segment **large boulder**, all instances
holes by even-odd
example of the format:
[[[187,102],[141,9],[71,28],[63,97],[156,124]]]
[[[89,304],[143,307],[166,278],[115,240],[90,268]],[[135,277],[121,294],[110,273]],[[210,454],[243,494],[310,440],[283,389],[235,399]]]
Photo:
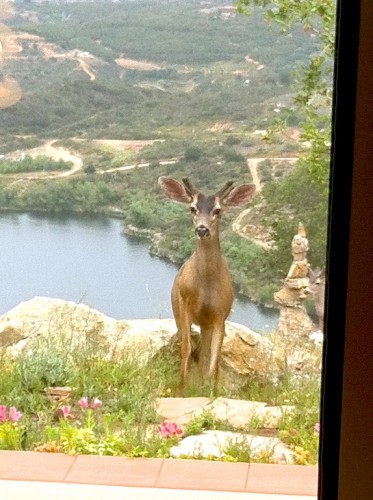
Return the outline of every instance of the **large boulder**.
[[[5,348],[8,355],[16,356],[25,349],[31,349],[38,341],[47,346],[49,342],[53,344],[54,348],[64,347],[77,348],[88,344],[92,349],[96,346],[99,353],[109,358],[121,356],[124,351],[132,351],[139,361],[145,361],[163,348],[169,346],[176,337],[176,333],[173,320],[116,320],[86,305],[54,298],[36,297],[30,300],[21,303],[7,313],[0,317],[0,349]]]

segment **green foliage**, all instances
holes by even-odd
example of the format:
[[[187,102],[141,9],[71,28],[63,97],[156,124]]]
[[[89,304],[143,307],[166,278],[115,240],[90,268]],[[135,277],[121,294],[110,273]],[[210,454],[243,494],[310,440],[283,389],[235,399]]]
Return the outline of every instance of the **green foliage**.
[[[246,8],[251,5],[265,7],[265,18],[278,24],[282,33],[286,34],[297,25],[301,24],[305,32],[319,35],[321,42],[319,50],[310,57],[307,63],[301,64],[295,74],[294,87],[294,110],[303,117],[300,123],[302,130],[301,138],[309,143],[310,149],[299,159],[296,171],[280,182],[266,185],[263,194],[265,205],[262,215],[262,222],[272,233],[276,244],[276,249],[269,257],[272,264],[277,263],[279,273],[283,274],[290,265],[285,260],[292,237],[295,233],[298,222],[303,222],[306,228],[308,238],[311,243],[310,248],[309,259],[313,266],[322,266],[325,262],[330,158],[331,130],[331,116],[332,80],[336,7],[334,0],[307,0],[303,2],[294,2],[290,0],[274,0],[270,3],[266,0],[238,0],[237,5],[240,12],[250,13]],[[273,140],[275,132],[286,126],[286,119],[270,126],[267,139]],[[289,109],[289,116],[295,114]]]
[[[162,138],[166,135],[174,135],[180,127],[190,126],[196,130],[209,128],[216,122],[238,121],[255,126],[263,111],[262,102],[267,98],[281,95],[289,91],[289,85],[280,84],[278,73],[291,73],[295,61],[304,61],[319,43],[296,28],[292,34],[294,39],[285,39],[279,44],[275,33],[260,21],[261,12],[255,12],[251,19],[232,15],[227,21],[218,15],[202,13],[199,2],[189,0],[185,2],[158,2],[156,7],[152,1],[117,3],[92,2],[89,7],[79,2],[70,5],[68,17],[64,5],[49,5],[45,3],[33,6],[38,19],[37,24],[19,16],[9,22],[10,28],[17,32],[36,34],[55,44],[57,54],[67,50],[72,57],[44,59],[40,44],[24,42],[22,65],[14,58],[3,62],[4,70],[15,77],[24,91],[21,101],[11,108],[3,110],[0,131],[3,139],[1,152],[11,151],[10,143],[14,145],[32,141],[19,136],[113,138]],[[156,63],[160,66],[152,71],[123,70],[115,61],[121,56]],[[97,78],[93,81],[79,68],[78,51],[87,51],[94,56],[86,60]],[[250,64],[244,60],[247,55],[261,62],[265,67],[259,72],[252,72]],[[249,92],[244,83],[248,71],[251,79]]]
[[[312,170],[307,162],[301,161],[294,172],[278,183],[271,183],[266,185],[263,192],[263,196],[265,200],[265,205],[261,210],[261,224],[270,229],[277,246],[268,256],[268,266],[276,271],[278,277],[286,275],[291,263],[290,247],[293,236],[297,231],[298,223],[302,222],[305,226],[310,244],[308,258],[314,267],[325,265],[326,251],[328,196],[324,185],[315,181]]]
[[[188,422],[185,428],[185,436],[196,435],[201,433],[206,430],[216,429],[216,419],[212,413],[208,411],[203,411],[200,415],[196,416]]]
[[[7,160],[0,160],[0,174],[13,174],[30,172],[49,171],[54,171],[69,170],[71,167],[71,163],[62,160],[54,161],[47,157],[43,156],[38,157],[34,159],[27,155],[25,158],[18,160],[11,161]]]
[[[257,171],[258,169],[258,175],[260,179],[261,183],[267,183],[267,182],[272,180],[272,164],[270,160],[264,160],[258,164]]]
[[[21,451],[24,431],[24,426],[20,425],[16,422],[6,422],[4,423],[0,423],[0,450],[10,450]]]
[[[0,131],[3,138],[2,151],[9,151],[16,145],[21,148],[30,147],[46,137],[59,137],[69,149],[78,151],[84,157],[85,173],[68,179],[8,185],[0,180],[0,208],[57,212],[124,213],[124,222],[147,230],[148,237],[157,236],[151,247],[152,252],[181,263],[194,249],[192,226],[185,208],[163,200],[157,182],[158,175],[189,176],[197,186],[212,192],[231,177],[237,184],[251,181],[245,157],[254,151],[269,155],[303,148],[295,141],[283,140],[278,133],[286,125],[302,125],[302,140],[311,142],[311,147],[298,163],[297,171],[292,174],[279,170],[271,171],[268,162],[258,166],[259,177],[264,184],[263,197],[256,197],[258,219],[274,240],[275,250],[267,251],[233,234],[227,227],[235,215],[226,214],[222,227],[222,242],[235,282],[241,291],[262,302],[272,303],[272,295],[290,266],[290,243],[300,220],[304,223],[310,243],[310,260],[313,266],[323,265],[325,256],[326,222],[329,171],[331,72],[334,29],[334,2],[313,0],[304,2],[252,0],[238,2],[238,8],[253,5],[251,16],[232,16],[224,20],[218,11],[203,13],[197,0],[183,2],[128,2],[120,4],[71,4],[68,17],[64,5],[34,5],[39,22],[31,23],[19,16],[9,22],[12,29],[38,34],[56,45],[56,51],[88,51],[96,57],[87,60],[97,79],[92,81],[79,69],[76,58],[44,58],[38,44],[23,43],[25,59],[21,66],[17,60],[5,60],[5,70],[14,75],[25,91],[22,100],[13,107],[3,110]],[[137,154],[118,151],[90,140],[94,138],[119,139],[161,139]],[[115,61],[120,56],[155,62],[160,66],[152,71],[122,70]],[[126,172],[100,173],[123,165],[151,161],[151,167]],[[269,126],[273,132],[259,148],[253,129]],[[277,102],[286,103],[277,121],[272,114]],[[177,157],[175,165],[162,165],[161,160]],[[272,26],[276,22],[285,36],[280,38]],[[260,72],[251,60],[264,64]],[[294,90],[294,102],[290,103],[291,83]],[[273,23],[262,23],[263,14]],[[249,73],[250,85],[245,83]]]
[[[176,390],[179,368],[178,356],[157,355],[146,363],[129,350],[111,346],[103,340],[100,325],[94,329],[82,326],[82,332],[72,328],[72,318],[62,311],[54,320],[62,323],[58,335],[40,336],[15,358],[0,357],[0,403],[9,407],[15,405],[24,414],[19,422],[0,422],[0,449],[20,449],[78,454],[120,455],[130,457],[169,457],[171,448],[181,437],[162,437],[157,429],[160,420],[155,411],[156,398],[173,395]],[[261,377],[248,376],[247,387],[223,387],[222,391],[227,397],[264,401],[271,406],[284,404],[294,406],[294,411],[284,413],[280,426],[280,435],[294,450],[296,463],[314,464],[317,460],[318,436],[314,429],[319,417],[320,377],[311,365],[306,377],[298,377],[287,370],[285,360],[283,369],[278,365],[271,367],[266,375]],[[252,451],[245,434],[261,434],[263,420],[254,416],[245,429],[238,429],[243,438],[234,439],[223,451],[225,461],[250,461],[273,462],[273,455],[269,449],[258,455]],[[204,411],[185,426],[184,435],[195,435],[207,430],[223,430],[238,431],[229,422],[219,420],[212,411]],[[59,402],[48,398],[45,389],[51,385],[71,386],[71,394]],[[188,387],[189,396],[201,395],[199,385]],[[87,395],[89,408],[82,408],[77,400]],[[285,346],[284,356],[294,352],[294,341]],[[91,403],[98,397],[103,404],[95,409]],[[283,336],[271,335],[272,342],[283,341]],[[276,353],[281,356],[281,350],[277,348]]]
[[[201,149],[197,146],[189,146],[185,151],[184,157],[185,161],[196,161],[200,159],[202,155],[203,154]]]

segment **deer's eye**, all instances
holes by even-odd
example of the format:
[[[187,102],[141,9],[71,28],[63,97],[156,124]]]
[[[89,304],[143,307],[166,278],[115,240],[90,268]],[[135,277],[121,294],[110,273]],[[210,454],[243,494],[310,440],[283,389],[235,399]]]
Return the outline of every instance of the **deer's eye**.
[[[218,216],[220,215],[221,211],[221,209],[219,208],[215,208],[213,211],[213,215]]]
[[[192,214],[196,214],[197,213],[197,209],[193,206],[190,207],[190,211]]]

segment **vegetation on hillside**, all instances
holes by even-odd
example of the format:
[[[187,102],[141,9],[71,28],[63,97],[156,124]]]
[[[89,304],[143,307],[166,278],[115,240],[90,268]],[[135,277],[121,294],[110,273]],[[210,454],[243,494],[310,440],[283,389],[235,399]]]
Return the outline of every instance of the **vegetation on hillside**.
[[[334,3],[307,0],[319,9],[308,10],[285,1],[248,0],[237,2],[240,8],[253,4],[250,17],[224,11],[225,1],[214,2],[214,8],[202,8],[199,0],[144,2],[92,3],[31,4],[32,17],[20,2],[14,17],[7,23],[14,33],[28,33],[30,37],[18,38],[22,65],[16,56],[3,62],[2,71],[15,77],[23,89],[23,97],[17,104],[1,111],[0,133],[2,137],[1,154],[34,147],[50,139],[60,139],[60,144],[83,157],[83,169],[75,175],[61,179],[37,179],[22,185],[7,174],[0,177],[0,207],[8,209],[123,214],[125,222],[161,235],[151,246],[153,252],[180,262],[189,256],[193,246],[193,235],[188,215],[183,208],[168,202],[162,198],[157,182],[159,175],[189,176],[199,188],[212,192],[231,177],[236,183],[252,181],[246,161],[248,157],[269,158],[258,166],[258,175],[265,189],[253,200],[253,209],[244,222],[257,224],[270,234],[275,244],[272,251],[258,246],[232,232],[231,223],[236,214],[227,215],[222,224],[222,241],[235,281],[243,292],[260,301],[268,303],[290,265],[290,243],[300,220],[305,224],[310,243],[310,260],[313,266],[324,265],[329,165],[331,75]],[[118,151],[93,142],[97,139],[162,139],[138,152]],[[271,156],[301,155],[296,169],[271,168]],[[118,64],[120,58],[153,63],[153,69],[136,69]],[[285,126],[301,129],[304,143],[281,134]],[[110,172],[114,168],[145,161],[151,164],[147,168]],[[273,23],[263,23],[263,16],[280,23],[282,36]],[[269,129],[263,142],[254,130],[263,128]],[[89,67],[93,80],[82,68],[82,60]],[[26,170],[38,171],[36,159]],[[173,159],[176,163],[165,165],[161,160]]]
[[[289,235],[298,221],[302,221],[306,226],[308,237],[311,243],[309,258],[313,266],[324,266],[326,257],[327,213],[328,209],[330,164],[332,87],[336,10],[335,0],[308,0],[296,3],[285,0],[274,0],[269,3],[267,0],[237,0],[237,7],[240,12],[251,15],[250,6],[259,6],[264,9],[264,19],[277,24],[282,34],[286,34],[296,25],[301,25],[304,31],[319,39],[321,43],[319,50],[312,54],[308,60],[299,65],[294,73],[293,95],[293,106],[287,109],[287,115],[280,117],[269,127],[266,139],[270,142],[278,134],[287,127],[288,121],[295,113],[300,117],[301,141],[308,144],[308,150],[301,156],[293,173],[275,185],[269,183],[265,186],[263,197],[265,201],[261,220],[263,224],[271,230],[276,242],[276,249],[268,256],[273,263],[277,263],[282,272],[287,271],[282,256],[287,252]]]

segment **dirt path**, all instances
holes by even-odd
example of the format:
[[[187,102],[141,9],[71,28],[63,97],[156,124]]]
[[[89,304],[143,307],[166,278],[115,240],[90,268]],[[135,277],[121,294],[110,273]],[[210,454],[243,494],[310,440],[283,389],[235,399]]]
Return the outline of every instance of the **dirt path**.
[[[91,54],[85,53],[76,49],[65,51],[53,43],[45,41],[44,37],[27,33],[23,33],[15,34],[11,33],[8,38],[8,43],[13,49],[12,55],[7,58],[19,58],[19,53],[23,51],[22,46],[19,42],[19,40],[28,40],[36,45],[42,53],[45,59],[55,58],[60,59],[73,60],[79,63],[79,65],[83,72],[87,74],[92,82],[96,79],[96,77],[91,67],[88,63],[87,60],[94,62],[95,58]]]
[[[97,171],[96,173],[101,174],[110,173],[120,171],[124,171],[131,170],[137,168],[141,168],[148,167],[152,164],[148,162],[144,163],[141,163],[124,166],[118,167],[112,169],[102,170]],[[174,164],[179,160],[175,158],[167,160],[159,161],[159,165],[167,165]]]
[[[257,245],[267,249],[272,248],[272,243],[268,239],[267,235],[265,235],[261,238],[256,237],[253,233],[257,228],[242,224],[244,219],[245,219],[252,209],[253,208],[247,208],[240,213],[237,218],[232,222],[232,230],[247,240],[253,241]],[[247,161],[248,166],[251,176],[256,187],[256,192],[257,194],[261,192],[263,187],[258,174],[258,165],[263,161],[269,159],[275,161],[286,161],[294,165],[298,158],[299,157],[278,157],[272,158],[262,157],[260,158],[248,158]]]
[[[260,158],[248,158],[247,161],[248,167],[252,177],[254,183],[256,187],[256,193],[260,193],[263,187],[258,174],[258,165],[265,160],[289,162],[290,164],[294,164],[300,158],[296,157],[277,157],[271,158],[264,157]]]
[[[61,160],[72,163],[73,167],[69,171],[51,173],[41,172],[17,174],[10,176],[17,178],[17,182],[24,180],[46,179],[55,180],[71,176],[79,172],[83,166],[83,159],[78,155],[63,147],[53,146],[57,139],[49,141],[43,145],[36,148],[30,149],[22,152],[17,151],[7,156],[14,160],[18,160],[26,155],[35,158],[39,156],[46,156],[56,161]],[[131,149],[135,151],[139,151],[146,145],[153,143],[154,141],[113,141],[97,140],[102,144],[109,144],[113,147]],[[126,165],[110,169],[96,171],[96,174],[100,174],[111,173],[119,171],[125,171],[140,168],[148,167],[152,164],[149,162]],[[171,158],[171,159],[159,161],[159,165],[166,165],[175,164],[179,158]]]
[[[95,74],[92,71],[90,67],[83,59],[79,58],[77,59],[82,69],[89,77],[91,81],[94,81],[96,78]]]
[[[70,176],[80,171],[83,165],[83,161],[81,157],[72,153],[68,150],[66,148],[54,146],[54,144],[58,140],[51,140],[43,145],[36,148],[30,149],[22,152],[18,151],[8,155],[12,160],[18,160],[25,155],[35,158],[41,156],[45,156],[57,161],[62,160],[66,162],[70,162],[74,165],[70,170],[61,172],[45,173],[47,172],[38,172],[27,174],[17,174],[12,177],[17,177],[19,181],[23,180],[44,179],[58,179]]]

